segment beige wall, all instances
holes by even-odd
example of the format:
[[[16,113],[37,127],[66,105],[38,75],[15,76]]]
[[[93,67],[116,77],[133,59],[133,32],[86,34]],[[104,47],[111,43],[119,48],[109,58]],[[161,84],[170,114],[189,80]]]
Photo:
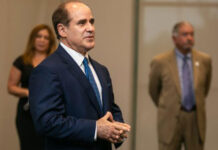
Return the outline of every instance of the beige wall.
[[[217,55],[217,44],[216,44],[218,32],[217,28],[218,24],[217,19],[218,14],[217,10],[218,0],[205,0],[200,3],[196,0],[180,2],[176,0],[171,0],[166,2],[161,0],[141,1],[140,6],[139,50],[138,63],[138,85],[137,100],[132,100],[132,87],[133,61],[134,51],[133,47],[134,35],[134,0],[84,0],[91,6],[96,20],[96,47],[91,51],[91,56],[103,64],[107,66],[111,74],[114,88],[116,101],[121,107],[126,122],[132,124],[132,117],[137,118],[136,135],[136,145],[135,150],[142,150],[146,149],[153,150],[157,150],[156,121],[156,110],[149,97],[147,91],[149,64],[152,57],[157,54],[166,50],[171,49],[173,45],[170,36],[171,28],[175,22],[184,19],[191,21],[196,28],[196,48],[206,52],[212,55],[214,68],[213,73],[213,80],[210,93],[207,99],[207,115],[208,119],[207,134],[206,149],[216,149],[218,146],[216,140],[218,121],[216,107],[218,102],[216,101],[218,85],[217,72],[215,66],[218,66]],[[9,95],[6,89],[8,75],[10,67],[14,59],[23,52],[27,41],[28,34],[32,27],[39,23],[46,23],[51,25],[51,15],[53,11],[62,0],[0,0],[0,16],[1,20],[0,29],[0,67],[1,71],[0,80],[0,149],[5,150],[11,150],[18,149],[18,139],[15,127],[15,116],[16,112],[17,98]],[[119,150],[131,150],[131,141],[135,140],[130,137]],[[137,116],[132,116],[132,104],[137,101]]]
[[[0,103],[0,149],[5,150],[15,150],[19,149],[18,146],[18,139],[15,127],[15,118],[17,101],[18,99],[8,94],[6,89],[7,81],[9,70],[14,59],[23,52],[26,44],[28,35],[32,27],[39,23],[45,23],[50,24],[50,17],[51,13],[56,6],[59,1],[57,0],[36,0],[38,1],[30,0],[0,0],[0,7],[1,5],[0,14],[1,21],[0,28],[0,34],[1,32],[0,41],[0,67],[1,71],[0,80],[0,94],[1,98]]]
[[[17,98],[10,96],[7,92],[6,87],[9,70],[14,59],[23,52],[27,41],[28,35],[33,26],[40,23],[46,23],[51,25],[51,15],[53,11],[61,1],[61,0],[5,0],[0,0],[0,16],[1,20],[0,29],[1,36],[0,37],[0,66],[1,70],[0,81],[0,93],[1,97],[0,102],[0,150],[12,150],[19,149],[17,133],[15,127],[15,116],[16,112]],[[133,28],[133,23],[132,19],[133,9],[132,0],[121,0],[117,1],[113,0],[108,1],[104,0],[86,0],[93,10],[96,21],[96,46],[91,53],[92,57],[108,67],[112,78],[114,88],[116,101],[120,106],[123,111],[124,118],[129,123],[131,123],[131,101],[132,93],[131,89],[132,83],[132,50],[133,44],[132,40]],[[130,139],[122,145],[121,150],[130,150]]]
[[[171,38],[171,31],[173,26],[177,21],[186,20],[191,22],[195,28],[195,35],[196,43],[195,48],[211,55],[213,60],[213,75],[211,89],[207,100],[207,132],[205,149],[210,150],[217,149],[218,145],[217,141],[218,129],[218,118],[217,120],[218,113],[217,109],[218,103],[217,99],[218,95],[217,91],[218,87],[218,79],[216,78],[218,75],[217,67],[218,63],[217,56],[218,22],[218,0],[201,0],[200,2],[197,0],[188,1],[168,0],[155,0],[151,1],[145,0],[140,2],[140,19],[139,40],[138,81],[137,117],[136,136],[136,150],[142,150],[147,149],[154,150],[158,150],[157,134],[157,130],[156,122],[157,118],[156,109],[151,100],[148,94],[148,83],[149,65],[152,57],[162,52],[172,49],[173,45]]]
[[[115,100],[122,110],[124,118],[126,122],[132,124],[131,118],[132,110],[132,76],[133,50],[132,52],[133,44],[133,16],[133,5],[132,0],[109,0],[86,0],[91,7],[93,11],[94,15],[96,19],[96,47],[92,50],[91,55],[97,60],[108,67],[112,79],[115,96]],[[131,150],[131,137],[121,146],[120,150]]]

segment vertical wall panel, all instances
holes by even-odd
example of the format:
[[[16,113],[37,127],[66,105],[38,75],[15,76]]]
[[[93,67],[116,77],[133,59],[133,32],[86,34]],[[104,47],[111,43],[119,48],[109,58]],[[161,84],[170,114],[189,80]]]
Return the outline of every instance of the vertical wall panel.
[[[196,1],[161,1],[160,3],[157,1],[147,1],[141,2],[140,9],[141,7],[140,18],[139,40],[138,81],[137,118],[136,139],[136,150],[140,150],[149,149],[156,150],[158,149],[157,134],[157,110],[153,104],[148,94],[148,76],[150,67],[149,67],[152,57],[162,52],[172,49],[174,46],[171,37],[171,31],[174,24],[179,21],[186,20],[192,23],[195,28],[195,35],[196,43],[195,48],[211,55],[213,60],[213,75],[211,89],[208,98],[206,99],[207,107],[207,130],[206,145],[205,149],[216,149],[218,145],[216,136],[218,135],[218,118],[217,120],[218,113],[216,108],[218,105],[217,97],[218,79],[215,77],[218,76],[218,71],[216,67],[218,64],[217,56],[218,22],[218,1]]]

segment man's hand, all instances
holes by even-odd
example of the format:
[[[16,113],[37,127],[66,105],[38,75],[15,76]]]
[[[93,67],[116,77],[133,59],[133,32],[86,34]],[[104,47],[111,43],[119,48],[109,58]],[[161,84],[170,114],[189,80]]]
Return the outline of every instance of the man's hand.
[[[127,132],[131,131],[130,130],[130,126],[127,124],[114,121],[113,118],[112,114],[109,112],[107,112],[106,115],[101,118],[96,122],[97,126],[97,135],[98,137],[109,141],[113,143],[117,143],[122,142],[126,137],[127,139]]]
[[[128,124],[115,121],[113,121],[113,123],[121,126],[125,126],[128,130],[129,131],[121,130],[120,131],[120,136],[121,142],[125,140],[128,136],[127,134],[130,130],[131,128],[129,124],[128,126]]]

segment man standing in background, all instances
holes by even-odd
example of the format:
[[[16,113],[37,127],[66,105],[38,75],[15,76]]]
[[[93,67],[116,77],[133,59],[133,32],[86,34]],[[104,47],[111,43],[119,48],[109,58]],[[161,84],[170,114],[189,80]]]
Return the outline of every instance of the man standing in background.
[[[60,41],[60,44],[57,50],[49,57],[33,70],[30,81],[30,93],[29,97],[30,103],[30,108],[36,130],[45,136],[46,140],[45,147],[46,150],[111,150],[111,143],[114,143],[116,147],[120,146],[126,137],[127,139],[127,134],[130,130],[130,126],[124,123],[120,108],[115,104],[111,81],[109,73],[106,67],[100,64],[88,56],[88,51],[95,47],[95,35],[94,18],[89,7],[83,3],[78,1],[67,1],[58,7],[53,14],[52,20],[57,37]]]
[[[212,66],[211,65],[211,58],[206,54],[193,49],[194,43],[194,28],[189,22],[178,22],[173,29],[172,36],[175,46],[174,50],[172,50],[154,57],[151,63],[149,86],[149,93],[154,103],[158,109],[158,126],[159,150],[180,150],[183,142],[186,150],[203,150],[204,146],[206,129],[206,123],[205,100],[209,90],[211,79]]]

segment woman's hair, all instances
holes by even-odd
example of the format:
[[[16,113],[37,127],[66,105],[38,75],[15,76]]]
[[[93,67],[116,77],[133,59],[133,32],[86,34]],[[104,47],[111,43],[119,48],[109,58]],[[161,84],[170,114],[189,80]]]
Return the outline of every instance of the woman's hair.
[[[22,57],[24,64],[32,64],[32,60],[34,56],[35,48],[35,39],[36,39],[39,32],[40,31],[46,29],[48,31],[49,35],[49,46],[47,51],[47,55],[50,55],[56,48],[56,40],[54,35],[51,29],[48,25],[44,24],[40,24],[36,26],[35,26],[32,30],[29,36],[25,51],[23,55],[22,56]]]

